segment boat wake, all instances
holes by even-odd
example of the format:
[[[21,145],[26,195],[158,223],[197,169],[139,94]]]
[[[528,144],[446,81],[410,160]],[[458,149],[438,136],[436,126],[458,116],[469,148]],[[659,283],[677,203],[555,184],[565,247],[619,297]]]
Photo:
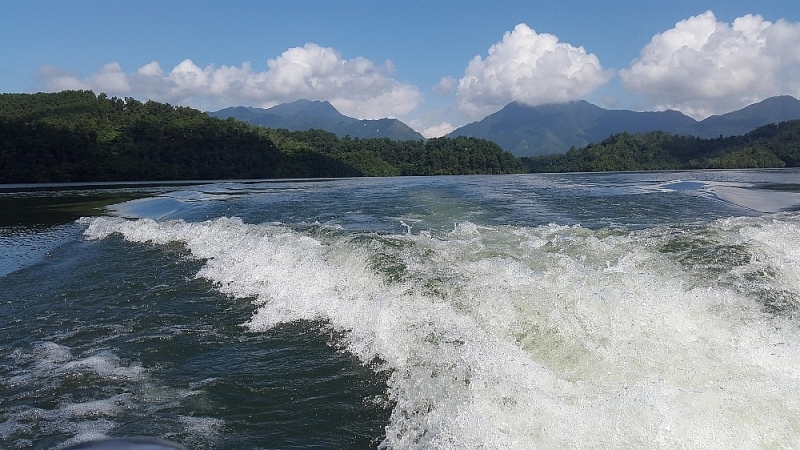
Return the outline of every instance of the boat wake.
[[[232,297],[251,299],[258,309],[244,326],[255,333],[296,321],[319,321],[340,337],[332,344],[358,357],[363,364],[387,374],[387,396],[393,409],[382,446],[388,448],[526,448],[789,447],[800,434],[800,335],[796,318],[800,300],[800,215],[788,213],[758,218],[733,218],[693,227],[665,227],[634,231],[589,230],[578,226],[486,227],[463,221],[450,230],[378,234],[315,225],[301,230],[277,224],[248,224],[235,217],[202,222],[133,220],[111,217],[83,219],[87,239],[105,239],[116,234],[131,242],[153,245],[181,244],[204,263],[196,276],[213,282],[218,290]]]

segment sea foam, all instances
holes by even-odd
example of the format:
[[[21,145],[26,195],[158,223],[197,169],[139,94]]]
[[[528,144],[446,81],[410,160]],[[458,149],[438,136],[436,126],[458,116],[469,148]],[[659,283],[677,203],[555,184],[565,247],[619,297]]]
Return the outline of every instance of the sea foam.
[[[251,298],[259,307],[245,327],[261,332],[282,323],[303,320],[321,321],[343,335],[337,344],[376,370],[388,370],[387,393],[394,407],[382,446],[389,448],[687,448],[790,447],[800,435],[800,405],[795,397],[800,385],[800,341],[794,313],[800,293],[797,277],[798,217],[793,215],[720,221],[704,227],[651,229],[633,232],[584,229],[578,226],[481,227],[468,223],[457,223],[452,232],[386,235],[329,230],[300,232],[275,224],[247,224],[234,217],[197,223],[107,218],[85,219],[87,239],[100,239],[117,232],[129,241],[158,244],[180,242],[205,263],[196,276],[212,280],[220,291],[234,297]],[[786,300],[781,308],[767,308],[764,291],[781,292]]]

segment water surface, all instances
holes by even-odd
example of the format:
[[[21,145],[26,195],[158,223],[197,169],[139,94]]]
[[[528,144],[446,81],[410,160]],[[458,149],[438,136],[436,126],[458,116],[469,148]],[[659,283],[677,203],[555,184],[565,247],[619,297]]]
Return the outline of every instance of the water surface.
[[[725,171],[226,182],[171,186],[82,187],[2,190],[0,204],[12,206],[0,225],[0,435],[3,448],[54,448],[100,436],[150,435],[177,441],[191,448],[728,448],[786,448],[800,440],[800,336],[796,314],[800,299],[800,172],[796,170]]]

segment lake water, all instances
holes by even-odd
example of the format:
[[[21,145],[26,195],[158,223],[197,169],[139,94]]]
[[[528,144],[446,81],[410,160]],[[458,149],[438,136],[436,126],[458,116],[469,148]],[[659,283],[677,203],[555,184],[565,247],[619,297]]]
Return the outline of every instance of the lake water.
[[[449,449],[608,448],[787,448],[800,443],[800,170],[630,173],[226,182],[166,185],[2,187],[0,233],[0,448],[56,448],[102,436],[154,436],[179,442],[192,449],[430,448]]]

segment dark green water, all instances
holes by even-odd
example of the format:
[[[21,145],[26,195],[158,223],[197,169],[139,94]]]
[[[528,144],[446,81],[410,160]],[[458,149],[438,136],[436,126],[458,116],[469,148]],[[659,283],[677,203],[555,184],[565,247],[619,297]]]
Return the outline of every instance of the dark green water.
[[[182,249],[131,248],[118,241],[99,247],[76,240],[64,244],[48,253],[46,263],[5,275],[0,286],[3,320],[2,412],[6,421],[1,435],[8,448],[49,448],[73,438],[104,434],[165,437],[195,448],[370,448],[378,441],[389,412],[371,398],[382,394],[381,378],[362,366],[354,357],[330,349],[330,337],[315,323],[290,323],[265,333],[248,333],[241,326],[254,311],[248,300],[234,300],[217,293],[210,282],[192,279],[201,262],[187,259]]]
[[[800,336],[796,314],[800,301],[800,173],[796,170],[407,178],[272,182],[238,182],[169,186],[11,188],[0,192],[0,448],[55,448],[97,437],[147,435],[173,440],[192,448],[565,448],[785,447],[800,439],[800,404],[793,400],[800,385]]]

